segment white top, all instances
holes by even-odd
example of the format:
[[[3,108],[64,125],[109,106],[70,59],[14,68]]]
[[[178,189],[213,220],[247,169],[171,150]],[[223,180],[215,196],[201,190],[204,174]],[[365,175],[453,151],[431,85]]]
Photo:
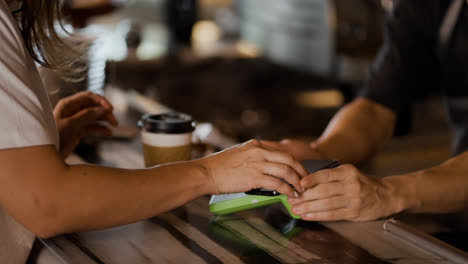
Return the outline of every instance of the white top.
[[[11,13],[19,6],[12,0],[0,0],[0,116],[0,149],[6,149],[42,145],[54,145],[58,148],[59,139],[49,100],[40,78],[34,62],[26,49],[17,24]],[[2,239],[0,249],[0,263],[24,263],[28,256],[35,236],[9,216],[0,205],[0,238]]]
[[[53,144],[58,148],[58,134],[52,112],[52,109],[47,94],[40,78],[34,62],[26,49],[17,24],[11,14],[11,12],[4,0],[0,0],[0,45],[1,49],[0,56],[0,111],[1,115],[0,128],[0,149],[4,149],[22,147]]]

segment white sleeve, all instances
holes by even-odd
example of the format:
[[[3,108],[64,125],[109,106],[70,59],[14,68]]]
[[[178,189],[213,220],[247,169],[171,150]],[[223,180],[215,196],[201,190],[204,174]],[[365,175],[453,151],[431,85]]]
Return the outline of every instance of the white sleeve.
[[[0,149],[4,149],[42,145],[55,145],[58,149],[58,134],[52,112],[51,106],[48,97],[33,61],[26,49],[17,24],[4,0],[0,0]]]

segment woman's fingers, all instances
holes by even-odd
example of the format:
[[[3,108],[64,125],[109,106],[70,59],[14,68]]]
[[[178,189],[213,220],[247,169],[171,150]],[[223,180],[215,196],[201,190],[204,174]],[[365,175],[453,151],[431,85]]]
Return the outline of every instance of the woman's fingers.
[[[72,117],[71,118],[71,122],[76,122],[77,126],[80,127],[85,127],[92,124],[96,123],[99,120],[103,118],[106,113],[105,109],[101,107],[89,107],[79,112]]]
[[[93,93],[88,91],[84,91],[86,92],[81,92],[60,100],[56,107],[56,115],[59,117],[64,118],[72,116],[88,108],[96,107],[100,107],[106,110],[106,114],[104,119],[114,126],[118,125],[117,119],[115,117],[112,112],[113,108],[112,104],[104,97]]]
[[[286,164],[292,168],[302,177],[306,176],[308,173],[307,171],[300,162],[295,159],[294,158],[291,154],[285,153],[269,147],[264,147],[264,156],[266,161]]]
[[[271,176],[263,175],[265,176],[258,177],[256,180],[256,184],[264,188],[272,190],[275,190],[280,193],[292,197],[294,196],[294,190],[290,185],[279,179]]]
[[[73,120],[73,122],[77,122],[77,123],[80,127],[84,127],[88,125],[96,123],[98,121],[102,120],[106,121],[111,124],[111,125],[116,126],[118,123],[113,113],[109,112],[105,109],[99,106],[95,106],[97,107],[89,107],[82,110],[71,117],[71,120]]]
[[[95,124],[94,125],[90,125],[86,127],[82,130],[81,137],[94,136],[108,136],[112,135],[112,131],[107,127],[103,125]]]
[[[119,123],[117,119],[113,113],[111,112],[107,114],[107,119],[112,126],[116,127],[120,124]]]
[[[113,107],[111,103],[104,97],[100,95],[92,93],[90,96],[90,97],[96,105],[99,105],[103,107],[108,111],[112,111],[113,109]]]
[[[60,117],[64,118],[69,117],[74,115],[78,112],[87,107],[95,105],[94,100],[90,97],[94,94],[88,91],[83,92],[77,93],[71,96],[61,99],[57,104],[55,110],[60,113]]]
[[[344,208],[349,204],[348,197],[342,195],[338,195],[323,199],[309,201],[299,204],[292,206],[292,212],[297,215],[302,215],[311,213],[315,213],[325,211],[330,211],[339,209]]]
[[[262,145],[270,147],[275,149],[280,150],[282,149],[282,145],[278,142],[263,140],[261,142]]]
[[[118,122],[115,116],[112,112],[106,112],[100,120],[106,121],[111,125],[115,127],[118,126]]]
[[[262,162],[256,162],[254,166],[261,172],[266,175],[272,176],[283,179],[288,183],[292,185],[297,190],[298,190],[301,177],[294,169],[289,166],[285,164],[280,163],[264,162],[266,161]],[[281,193],[278,189],[277,191]]]
[[[255,159],[263,159],[268,162],[278,163],[282,163],[287,165],[291,167],[302,177],[307,175],[307,170],[303,167],[301,163],[295,159],[292,155],[284,152],[279,151],[271,147],[264,145],[260,141],[256,140],[252,140],[238,146],[247,150],[247,155]]]
[[[259,169],[265,174],[274,176],[286,180],[290,184],[294,186],[297,191],[302,193],[299,183],[301,178],[307,174],[307,172],[300,162],[296,160],[289,154],[281,152],[273,148],[267,146],[257,141],[252,141],[247,145],[253,146],[250,153],[250,156],[256,158],[257,169]]]
[[[100,95],[96,94],[91,94],[90,97],[90,99],[92,99],[95,105],[102,106],[107,112],[105,116],[104,120],[108,121],[112,126],[117,126],[118,124],[118,122],[116,118],[112,112],[113,111],[113,107],[111,103],[104,97]]]

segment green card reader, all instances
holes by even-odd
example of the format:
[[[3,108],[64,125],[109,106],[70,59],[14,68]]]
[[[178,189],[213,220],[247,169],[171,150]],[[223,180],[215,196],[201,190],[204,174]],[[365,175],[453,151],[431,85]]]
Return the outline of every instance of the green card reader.
[[[237,212],[256,208],[278,203],[282,203],[292,218],[299,219],[301,218],[291,212],[291,206],[287,201],[287,196],[279,193],[274,190],[260,189],[256,189],[245,193],[228,194],[220,195],[213,195],[209,203],[209,208],[211,212],[220,215],[225,215]],[[303,165],[309,173],[313,173],[323,169],[334,168],[340,165],[340,163],[336,161],[312,160],[302,161]]]

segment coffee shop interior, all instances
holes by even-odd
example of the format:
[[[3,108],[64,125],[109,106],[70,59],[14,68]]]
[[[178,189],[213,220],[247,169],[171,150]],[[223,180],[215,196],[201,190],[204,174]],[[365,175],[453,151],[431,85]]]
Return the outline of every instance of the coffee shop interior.
[[[104,95],[113,105],[120,124],[111,136],[84,138],[69,162],[83,162],[130,168],[144,167],[138,122],[142,115],[176,111],[191,115],[197,123],[193,154],[201,156],[250,139],[273,140],[292,138],[311,140],[320,136],[330,120],[341,107],[358,96],[384,39],[384,23],[393,6],[393,0],[98,0],[67,0],[62,8],[65,16],[64,29],[73,34],[65,38],[73,45],[85,45],[86,53],[76,64],[86,70],[85,77],[70,82],[52,72],[41,72],[47,88],[58,87],[49,89],[52,103],[72,93],[87,90]],[[115,230],[65,236],[42,241],[52,254],[41,251],[40,258],[57,258],[75,263],[199,263],[264,263],[457,263],[457,256],[451,258],[441,253],[458,254],[458,260],[468,260],[463,252],[456,249],[468,250],[467,232],[463,227],[465,217],[458,215],[418,215],[404,214],[396,217],[425,238],[421,244],[418,237],[412,240],[383,230],[384,220],[367,223],[302,223],[292,228],[290,219],[283,214],[271,220],[277,212],[243,213],[213,226],[213,217],[206,208],[208,200],[201,199],[185,209],[145,222]],[[451,134],[442,100],[435,94],[414,105],[405,118],[399,118],[394,136],[376,157],[362,167],[366,172],[379,177],[412,171],[437,165],[451,157]],[[149,225],[163,226],[168,232],[163,234],[149,229]],[[168,241],[165,246],[157,245],[157,241]]]

